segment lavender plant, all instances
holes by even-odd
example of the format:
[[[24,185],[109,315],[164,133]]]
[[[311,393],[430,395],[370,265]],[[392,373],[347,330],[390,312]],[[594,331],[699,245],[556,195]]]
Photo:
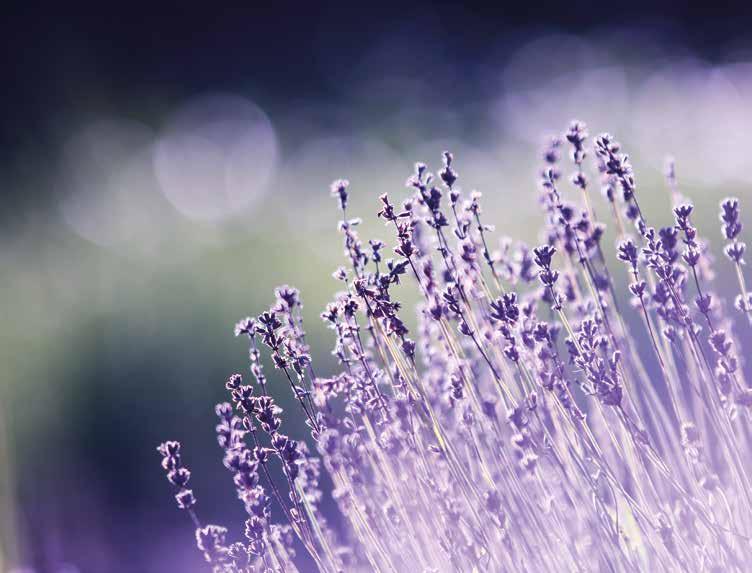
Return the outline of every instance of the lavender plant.
[[[541,244],[532,248],[505,238],[491,251],[493,228],[483,221],[480,192],[462,193],[452,154],[446,152],[437,177],[421,162],[407,181],[408,197],[399,204],[382,194],[378,216],[395,235],[394,258],[385,258],[386,244],[375,239],[363,244],[358,233],[359,219],[349,217],[347,180],[334,181],[330,190],[339,207],[346,265],[333,273],[341,289],[320,316],[332,332],[340,373],[332,377],[317,376],[303,329],[300,292],[288,286],[277,288],[271,309],[236,324],[235,334],[248,340],[252,383],[235,373],[225,382],[232,401],[217,405],[217,439],[248,517],[242,536],[230,544],[226,528],[201,523],[178,442],[166,442],[158,448],[178,503],[195,521],[197,544],[214,572],[297,571],[315,567],[322,571],[746,571],[752,558],[752,492],[750,482],[752,391],[744,379],[733,316],[713,292],[712,256],[692,221],[693,206],[679,194],[673,162],[666,173],[675,223],[662,229],[651,226],[642,210],[630,161],[610,134],[600,135],[591,146],[585,124],[574,121],[562,138],[555,138],[544,152],[540,175],[540,197],[544,220]],[[750,318],[752,294],[746,291],[739,201],[725,199],[720,214],[726,254],[741,288],[734,308]],[[263,348],[288,386],[310,431],[305,442],[288,437],[261,363]],[[619,234],[614,255],[625,267],[630,284],[617,284],[590,194],[595,174]],[[407,281],[420,292],[415,333],[409,331],[394,286]],[[328,472],[343,527],[331,525],[322,511],[321,470]],[[561,162],[567,145],[572,163]]]

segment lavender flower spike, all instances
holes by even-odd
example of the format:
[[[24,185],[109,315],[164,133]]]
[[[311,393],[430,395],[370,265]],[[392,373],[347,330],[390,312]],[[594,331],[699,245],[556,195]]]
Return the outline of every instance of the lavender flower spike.
[[[307,341],[301,292],[285,284],[275,289],[270,308],[238,322],[234,331],[247,348],[252,384],[236,373],[221,381],[230,398],[216,406],[216,441],[245,515],[235,536],[222,526],[202,526],[195,514],[190,472],[182,463],[180,443],[166,441],[158,449],[178,503],[195,520],[197,545],[215,573],[381,571],[543,571],[747,571],[752,560],[752,389],[747,359],[750,331],[729,310],[715,284],[709,243],[694,223],[699,211],[679,193],[673,163],[669,175],[672,203],[665,228],[650,227],[639,204],[633,166],[613,137],[604,133],[590,142],[585,123],[576,121],[546,146],[539,178],[544,223],[539,247],[496,236],[477,190],[462,198],[455,157],[448,150],[438,158],[435,175],[427,164],[417,162],[401,198],[384,194],[374,200],[374,209],[392,238],[360,238],[360,219],[347,218],[349,183],[339,179],[330,186],[339,208],[345,265],[333,271],[337,291],[319,315],[330,334],[333,360],[322,367]],[[740,284],[736,306],[750,318],[752,298],[745,285],[743,228],[739,200],[725,199],[719,212],[726,253]],[[588,178],[598,176],[618,232],[614,249],[589,197]],[[568,147],[575,170],[570,178],[560,177],[562,146]],[[623,214],[637,225],[631,235],[621,223]],[[624,264],[626,274],[611,272],[614,258]]]

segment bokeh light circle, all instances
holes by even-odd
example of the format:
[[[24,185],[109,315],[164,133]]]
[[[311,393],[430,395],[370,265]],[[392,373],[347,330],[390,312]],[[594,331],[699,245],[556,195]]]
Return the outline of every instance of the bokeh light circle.
[[[190,102],[176,112],[168,122],[155,147],[154,164],[161,190],[179,212],[190,219],[202,221],[220,221],[244,211],[265,193],[275,173],[279,153],[276,134],[269,118],[258,106],[249,100],[235,95],[217,94],[199,98]]]

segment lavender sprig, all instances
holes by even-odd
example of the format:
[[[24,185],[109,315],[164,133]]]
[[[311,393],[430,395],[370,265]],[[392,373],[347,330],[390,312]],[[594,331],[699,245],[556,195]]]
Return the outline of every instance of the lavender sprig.
[[[332,333],[339,371],[328,377],[317,376],[303,326],[301,293],[286,285],[275,290],[275,302],[268,311],[236,323],[235,334],[248,339],[252,386],[235,374],[224,383],[233,401],[217,405],[217,439],[247,515],[241,541],[230,543],[227,529],[199,524],[178,443],[168,441],[158,449],[179,505],[195,519],[198,546],[216,572],[296,571],[300,563],[326,571],[550,571],[594,569],[636,571],[744,571],[752,555],[752,487],[745,465],[752,455],[752,389],[747,385],[743,349],[713,285],[708,245],[693,222],[694,206],[679,195],[673,162],[669,172],[674,222],[670,227],[652,228],[640,206],[632,163],[613,137],[605,133],[590,143],[584,122],[572,122],[563,136],[549,139],[540,173],[545,225],[540,246],[532,248],[502,236],[498,252],[490,251],[495,227],[482,223],[482,194],[474,191],[463,199],[454,155],[444,152],[436,178],[423,162],[406,181],[411,194],[401,205],[382,194],[378,215],[393,233],[392,241],[360,240],[360,219],[347,217],[351,188],[343,178],[330,186],[342,216],[339,224],[347,265],[334,272],[340,290],[320,316]],[[739,201],[727,198],[721,205],[722,232],[741,289],[737,307],[749,317],[752,296],[746,292]],[[625,264],[629,282],[621,285],[609,268],[608,246],[589,191],[591,171],[598,173],[619,232],[614,257]],[[570,201],[559,161],[566,143],[575,169],[570,179],[578,200]],[[417,327],[407,317],[401,293],[412,286],[419,295]],[[275,379],[281,377],[294,396],[292,412],[280,409]],[[291,415],[306,420],[310,434],[294,437],[287,429]],[[630,296],[643,328],[634,326],[619,300]],[[629,237],[622,224],[622,210],[637,232]],[[293,536],[306,552],[294,561]],[[268,382],[263,365],[267,360],[275,366]]]

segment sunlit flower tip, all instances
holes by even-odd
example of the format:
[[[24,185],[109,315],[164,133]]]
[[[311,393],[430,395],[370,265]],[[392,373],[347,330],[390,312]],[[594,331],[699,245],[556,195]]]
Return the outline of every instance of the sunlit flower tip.
[[[234,331],[234,335],[237,337],[242,335],[253,336],[255,333],[256,324],[254,319],[250,317],[246,317],[235,324]]]
[[[570,124],[569,128],[565,136],[567,140],[575,146],[580,148],[588,136],[587,128],[585,123],[574,119]]]
[[[338,199],[341,210],[345,210],[347,206],[348,196],[347,188],[349,187],[349,181],[345,179],[338,179],[333,182],[330,187],[330,194],[334,197]]]
[[[554,164],[558,162],[560,158],[560,148],[563,142],[562,139],[557,136],[550,137],[544,149],[543,156],[544,161],[548,164]]]
[[[417,176],[419,180],[422,180],[423,176],[426,174],[427,170],[427,166],[425,163],[421,162],[416,162],[414,166],[415,171],[415,175]]]
[[[157,451],[164,457],[172,457],[179,456],[181,446],[180,442],[176,441],[167,441],[157,446]]]
[[[287,285],[283,285],[275,288],[275,297],[280,301],[289,309],[300,305],[300,293],[298,289]]]
[[[346,268],[342,266],[341,266],[336,269],[332,275],[333,278],[340,281],[347,281],[348,272]]]
[[[451,167],[453,156],[449,151],[443,151],[443,160],[444,166],[439,173],[440,178],[449,189],[451,190],[458,177],[457,172]]]
[[[234,390],[240,387],[243,381],[241,374],[235,373],[228,377],[225,385],[228,390]]]

